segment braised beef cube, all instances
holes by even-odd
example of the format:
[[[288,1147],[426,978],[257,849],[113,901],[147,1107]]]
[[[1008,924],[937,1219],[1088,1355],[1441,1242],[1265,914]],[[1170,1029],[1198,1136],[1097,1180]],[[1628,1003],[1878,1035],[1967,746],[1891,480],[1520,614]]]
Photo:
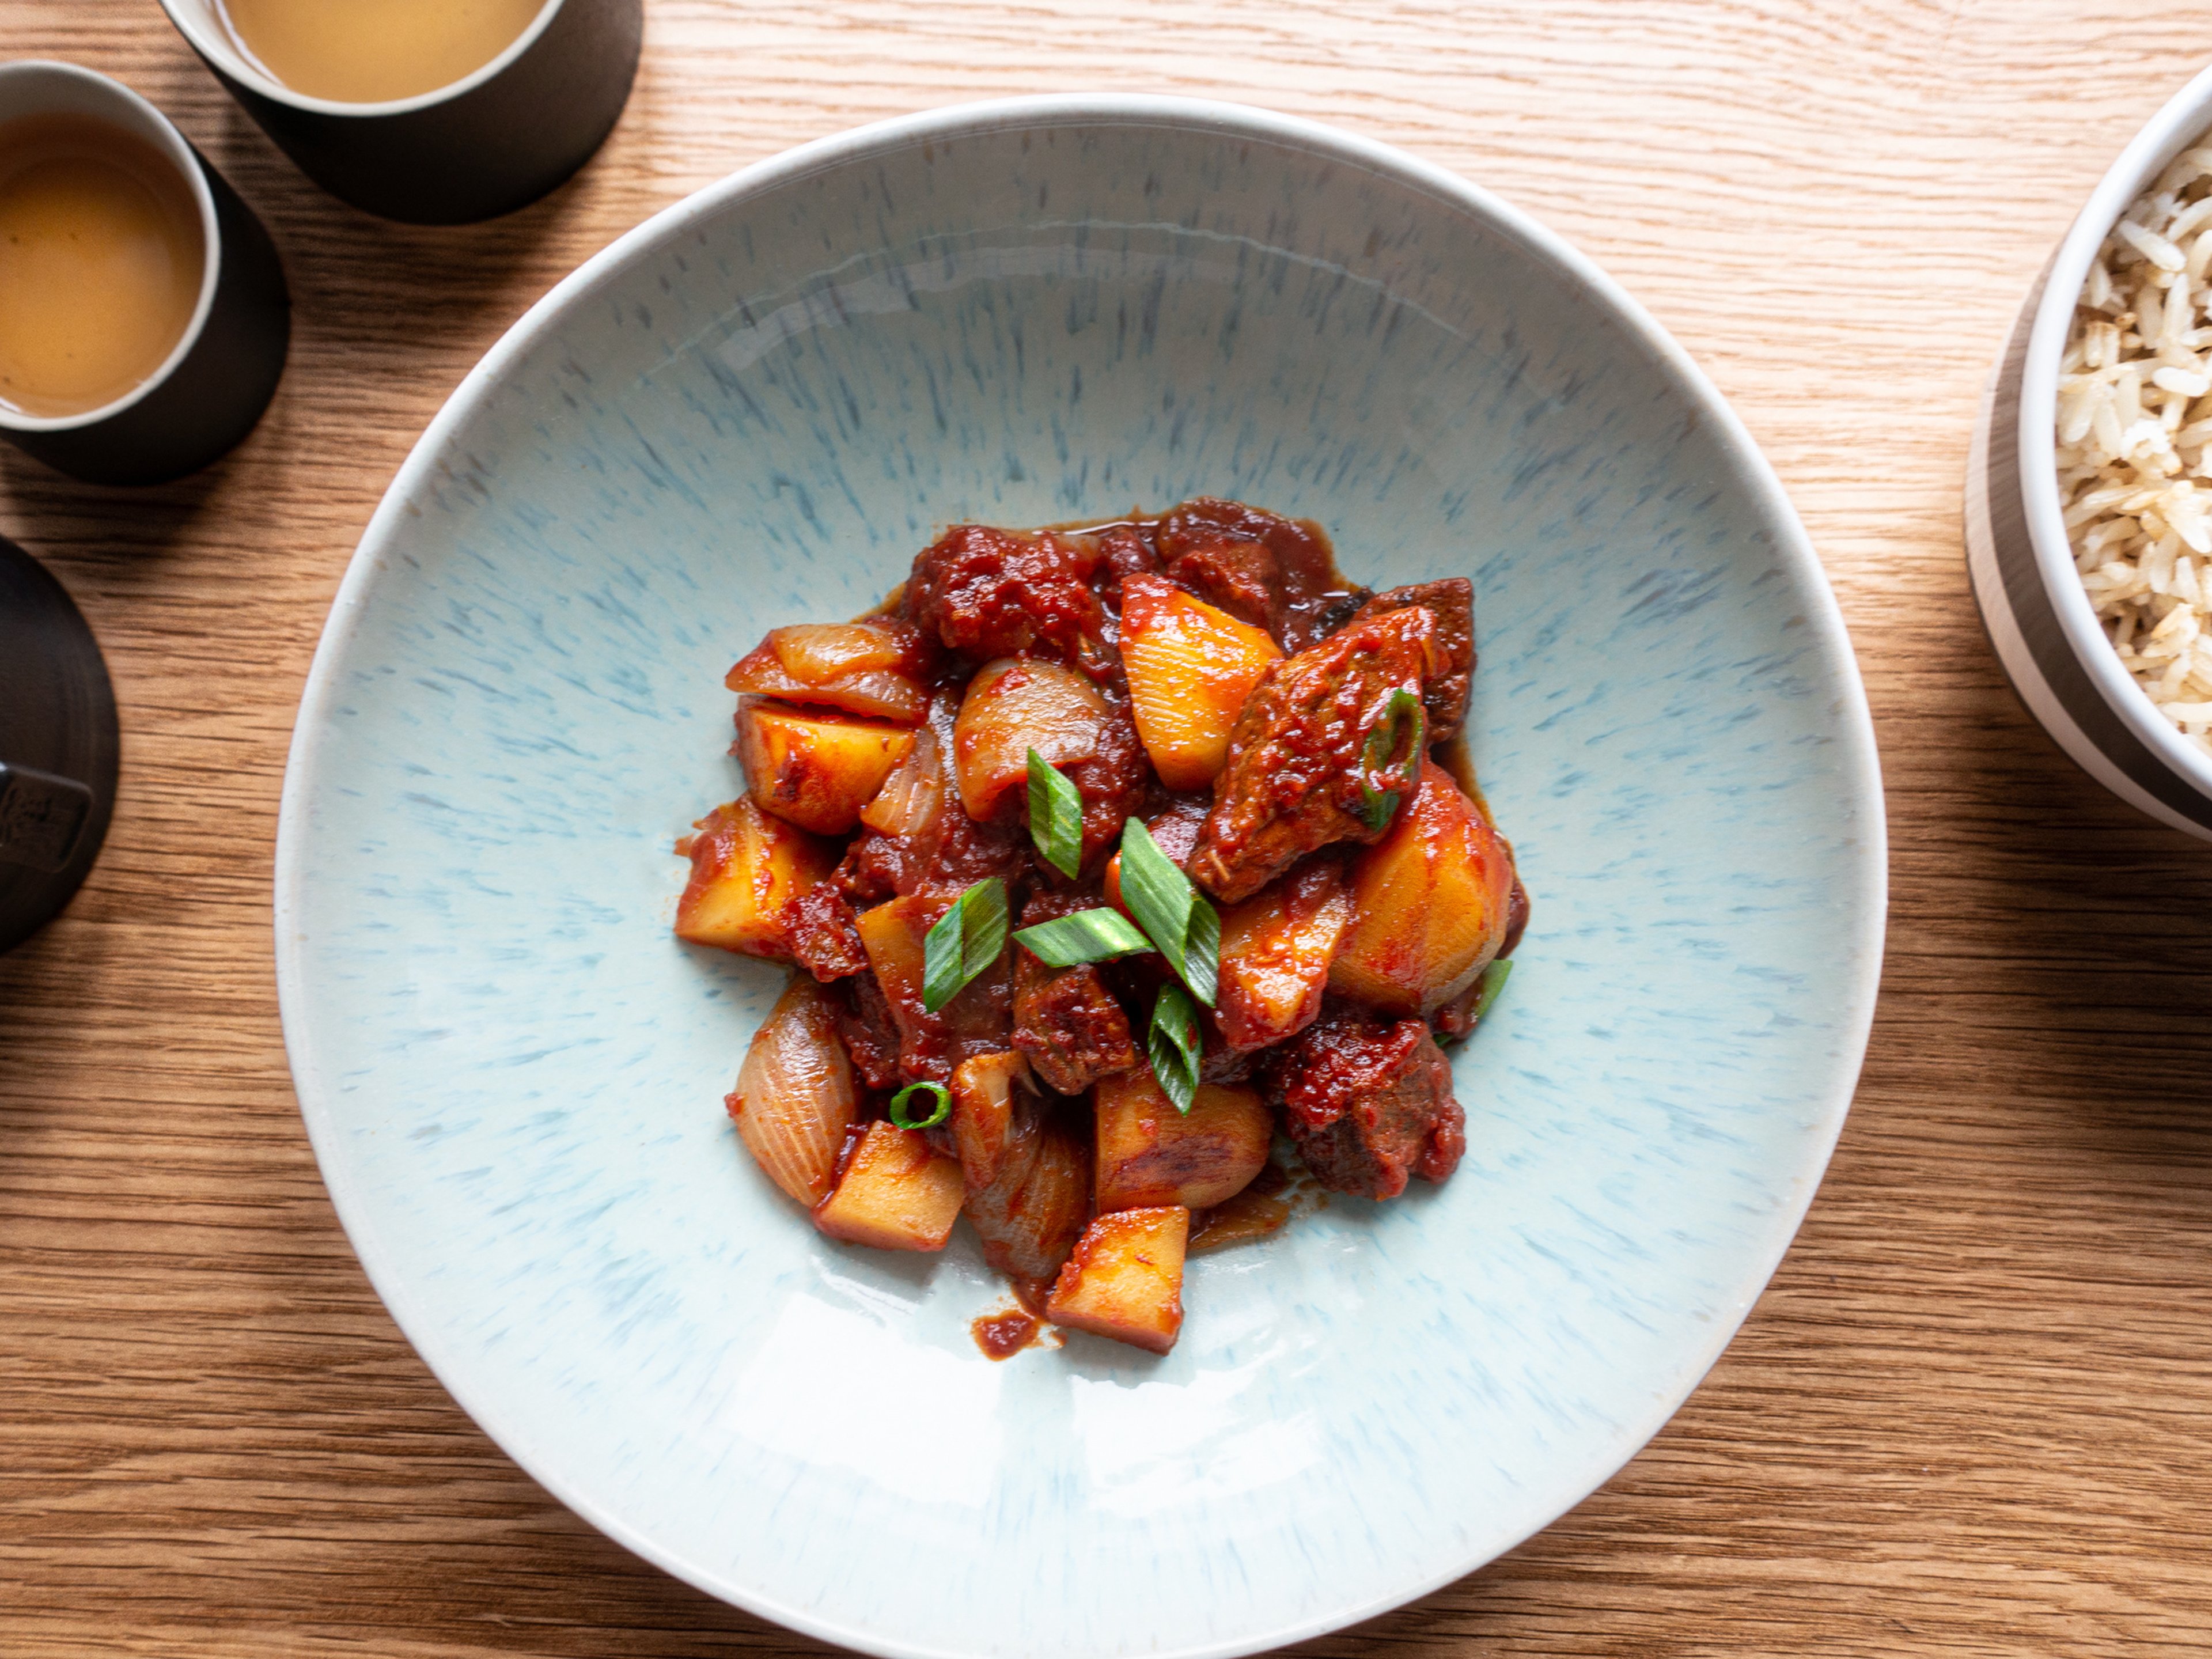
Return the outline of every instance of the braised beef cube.
[[[1127,818],[1142,810],[1153,781],[1146,754],[1125,697],[1115,694],[1107,698],[1113,717],[1100,728],[1097,750],[1089,757],[1066,764],[1061,769],[1083,799],[1081,857],[1086,866],[1105,849],[1118,845]]]
[[[857,1074],[869,1089],[878,1091],[896,1090],[902,1085],[898,1070],[899,1037],[888,1001],[872,974],[863,973],[845,981],[846,1002],[837,1012],[837,1028]]]
[[[826,982],[862,973],[868,967],[850,902],[835,882],[824,881],[789,903],[784,921],[790,934],[794,958],[819,981]]]
[[[1037,1075],[1059,1094],[1080,1095],[1100,1079],[1137,1065],[1140,1059],[1127,1013],[1097,963],[1053,969],[1025,948],[1016,945],[1012,1044],[1027,1057]],[[1042,890],[1030,896],[1020,915],[1024,928],[1101,906],[1103,901],[1095,885]]]
[[[1238,603],[1250,603],[1257,580],[1266,586],[1259,613],[1243,618],[1265,627],[1286,653],[1305,650],[1340,627],[1366,597],[1366,590],[1340,586],[1326,540],[1316,527],[1237,502],[1200,497],[1180,505],[1163,518],[1155,533],[1155,544],[1171,573],[1185,556],[1194,559],[1188,574],[1177,574],[1201,596],[1237,615]],[[1237,543],[1262,549],[1265,557],[1228,551]]]
[[[1281,575],[1279,562],[1264,543],[1225,540],[1206,544],[1178,556],[1168,567],[1168,574],[1190,592],[1240,621],[1261,629],[1270,626]]]
[[[1099,537],[1098,547],[1103,564],[1117,578],[1156,572],[1161,568],[1158,556],[1144,529],[1130,524],[1114,527]]]
[[[1436,644],[1443,665],[1425,683],[1425,697],[1431,744],[1455,736],[1464,720],[1476,659],[1474,633],[1472,584],[1467,578],[1449,578],[1388,590],[1369,600],[1354,621],[1417,606],[1428,611],[1437,621]]]
[[[1355,620],[1324,641],[1270,667],[1253,691],[1231,736],[1228,762],[1215,782],[1214,800],[1188,866],[1194,881],[1226,902],[1249,898],[1299,858],[1327,845],[1346,841],[1371,845],[1389,826],[1363,817],[1363,751],[1370,735],[1388,720],[1391,695],[1402,690],[1418,696],[1440,665],[1433,615],[1418,606]]]
[[[1096,539],[1051,532],[1017,533],[976,525],[956,526],[916,557],[903,601],[905,614],[952,650],[981,659],[1036,652],[1058,657],[1103,679],[1112,673],[1115,655],[1107,641],[1107,617],[1095,586],[1107,568]]]
[[[1423,1022],[1412,1018],[1388,1021],[1348,1003],[1332,1000],[1320,1019],[1275,1054],[1268,1070],[1273,1090],[1293,1144],[1316,1179],[1331,1190],[1372,1199],[1392,1199],[1404,1191],[1409,1175],[1440,1182],[1455,1170],[1465,1149],[1464,1114],[1453,1096],[1449,1064]]]
[[[1080,1095],[1100,1079],[1136,1066],[1139,1059],[1127,1015],[1096,964],[1079,964],[1057,969],[1048,967],[1024,948],[1017,947],[1016,988],[1013,1008],[1012,1046],[1027,1056],[1038,1076],[1054,1091],[1066,1095]]]

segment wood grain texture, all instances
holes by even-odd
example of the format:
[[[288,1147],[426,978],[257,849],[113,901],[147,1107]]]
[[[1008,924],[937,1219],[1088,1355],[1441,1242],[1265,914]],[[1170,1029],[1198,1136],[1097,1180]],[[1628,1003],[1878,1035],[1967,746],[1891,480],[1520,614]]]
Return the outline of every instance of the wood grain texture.
[[[1498,1564],[1408,1609],[1297,1650],[1312,1656],[2160,1654],[2212,1644],[2212,850],[2134,816],[2077,775],[2015,704],[1979,635],[1959,546],[1960,485],[1976,398],[2015,306],[2088,188],[2130,132],[2212,50],[2202,7],[2149,0],[2119,16],[2050,0],[1039,0],[1033,3],[650,0],[646,62],[633,103],[600,158],[551,199],[489,227],[424,231],[381,225],[319,196],[227,101],[148,0],[7,0],[0,55],[64,57],[120,76],[167,110],[276,229],[295,291],[292,368],[258,434],[208,475],[143,495],[81,488],[0,451],[0,528],[46,556],[85,606],[115,670],[125,732],[123,795],[104,860],[62,921],[0,964],[0,1652],[33,1656],[768,1656],[823,1651],[666,1579],[574,1519],[514,1468],[450,1401],[383,1312],[336,1224],[295,1110],[275,1008],[268,910],[276,808],[291,720],[315,640],[349,553],[410,443],[471,362],[557,276],[643,216],[734,167],[866,119],[994,94],[1102,88],[1218,94],[1328,120],[1458,170],[1537,214],[1620,276],[1711,371],[1779,470],[1826,560],[1862,655],[1889,784],[1893,901],[1884,988],[1858,1102],[1808,1225],[1741,1334],[1677,1419],[1601,1493]]]

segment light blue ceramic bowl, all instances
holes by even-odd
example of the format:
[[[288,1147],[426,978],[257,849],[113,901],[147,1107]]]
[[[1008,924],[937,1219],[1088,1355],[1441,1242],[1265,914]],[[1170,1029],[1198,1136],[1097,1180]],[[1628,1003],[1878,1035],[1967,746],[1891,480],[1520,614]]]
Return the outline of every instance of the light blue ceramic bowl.
[[[1075,97],[943,110],[812,145],[732,178],[641,227],[559,287],[470,374],[393,484],[347,576],[308,684],[285,791],[276,890],[283,1012],[302,1109],[340,1216],[393,1316],[460,1402],[537,1479],[630,1548],[743,1607],[861,1650],[904,1656],[1231,1655],[1342,1626],[1464,1575],[1563,1512],[1631,1456],[1696,1384],[1761,1290],[1810,1200],[1851,1096],[1874,996],[1883,921],[1883,816],[1870,728],[1843,629],[1815,559],[1767,467],[1702,375],[1619,289],[1551,234],[1462,180],[1397,152],[1281,116],[1179,100]],[[969,1322],[1003,1299],[964,1233],[941,1259],[902,1258],[829,1244],[750,1165],[720,1106],[777,971],[672,940],[676,835],[738,788],[722,673],[769,626],[852,614],[879,599],[939,526],[1095,518],[1210,492],[1321,520],[1353,578],[1377,585],[1465,573],[1479,595],[1473,751],[1535,902],[1508,998],[1456,1063],[1471,1150],[1452,1182],[1384,1206],[1343,1200],[1270,1243],[1194,1262],[1181,1345],[1164,1360],[1085,1338],[993,1364],[971,1343]]]

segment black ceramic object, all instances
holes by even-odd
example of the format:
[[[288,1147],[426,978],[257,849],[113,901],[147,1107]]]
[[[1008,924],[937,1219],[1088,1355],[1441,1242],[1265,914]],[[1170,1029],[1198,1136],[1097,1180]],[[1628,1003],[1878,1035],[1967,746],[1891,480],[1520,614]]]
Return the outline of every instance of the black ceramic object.
[[[221,21],[212,0],[162,0],[173,22],[240,104],[309,177],[339,198],[390,220],[423,224],[462,224],[503,215],[535,201],[573,174],[597,151],[627,101],[642,45],[643,0],[553,0],[513,46],[477,72],[438,92],[383,103],[350,104],[306,96],[278,83],[242,52]]]
[[[228,451],[252,429],[273,395],[285,366],[289,335],[289,298],[276,248],[258,219],[224,180],[152,106],[116,82],[68,64],[28,61],[0,65],[0,121],[46,113],[74,113],[106,121],[150,143],[185,173],[199,205],[208,263],[194,319],[166,364],[132,393],[100,409],[71,417],[35,418],[0,405],[0,436],[59,471],[96,483],[140,484],[167,481],[198,470]]]
[[[111,684],[94,634],[62,586],[21,548],[0,537],[0,953],[15,946],[64,907],[88,873],[105,837],[114,799],[118,755],[118,720]]]

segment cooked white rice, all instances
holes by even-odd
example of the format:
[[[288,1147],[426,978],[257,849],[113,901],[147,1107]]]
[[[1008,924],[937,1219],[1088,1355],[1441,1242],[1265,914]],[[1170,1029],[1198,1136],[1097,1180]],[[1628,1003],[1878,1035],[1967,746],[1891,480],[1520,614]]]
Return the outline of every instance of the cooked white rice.
[[[2058,382],[2057,432],[2059,489],[2072,547],[2083,584],[2123,662],[2155,703],[2185,733],[2212,750],[2212,145],[2186,152],[2125,213],[2100,250],[2080,297]]]

